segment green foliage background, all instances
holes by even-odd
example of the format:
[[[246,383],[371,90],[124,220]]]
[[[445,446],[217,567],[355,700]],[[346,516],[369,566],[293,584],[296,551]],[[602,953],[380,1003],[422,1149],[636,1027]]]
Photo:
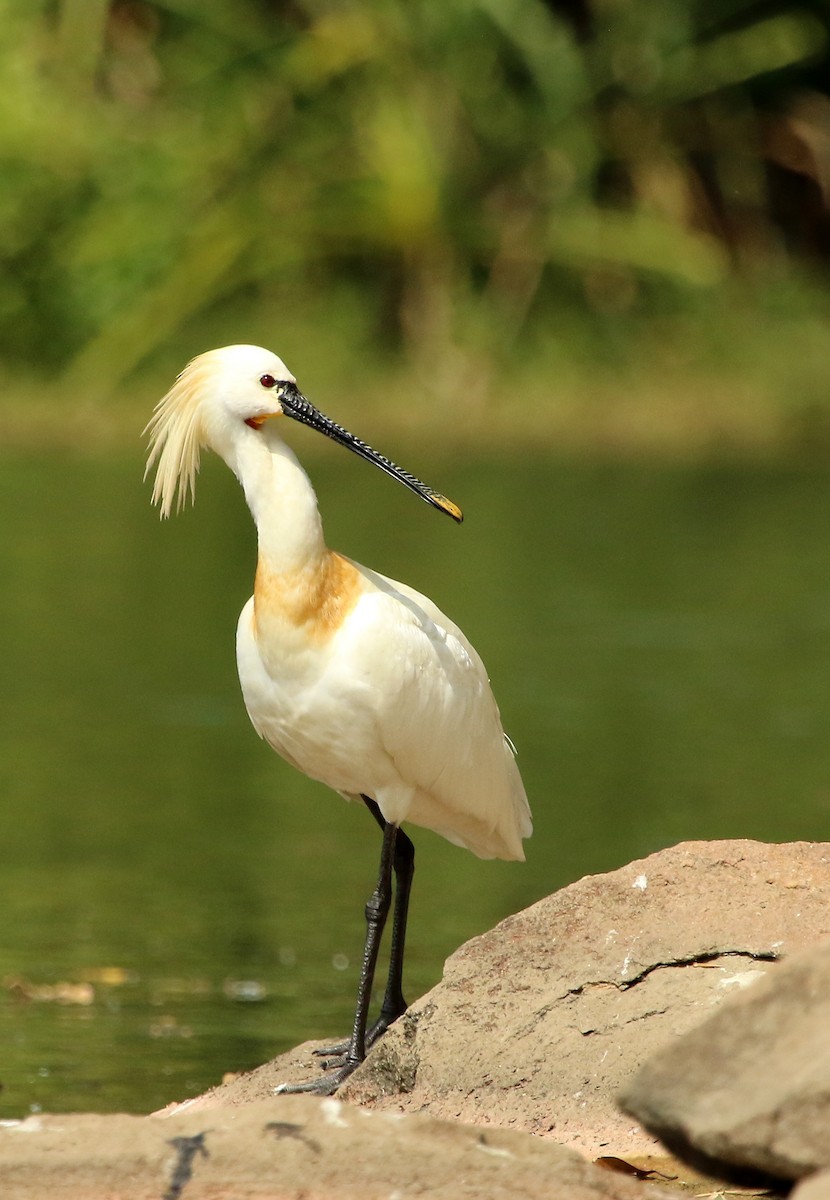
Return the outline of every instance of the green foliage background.
[[[596,0],[558,5],[537,0],[382,0],[359,4],[336,0],[0,0],[0,437],[83,437],[135,422],[190,355],[217,344],[256,340],[277,350],[321,403],[359,421],[366,413],[408,432],[438,430],[456,441],[544,441],[561,446],[673,451],[826,447],[830,135],[827,7],[746,0]]]

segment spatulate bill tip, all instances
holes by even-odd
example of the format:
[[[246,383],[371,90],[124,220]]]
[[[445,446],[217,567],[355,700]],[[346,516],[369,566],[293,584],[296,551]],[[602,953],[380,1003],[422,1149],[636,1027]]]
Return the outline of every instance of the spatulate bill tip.
[[[432,501],[434,505],[449,515],[459,524],[463,522],[463,513],[459,506],[445,496],[437,493],[432,493]]]

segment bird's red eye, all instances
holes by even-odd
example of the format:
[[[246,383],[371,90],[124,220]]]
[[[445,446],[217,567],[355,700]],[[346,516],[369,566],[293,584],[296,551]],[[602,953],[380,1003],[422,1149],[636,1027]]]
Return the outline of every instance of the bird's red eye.
[[[277,381],[271,374],[265,374],[260,377],[259,381],[263,388],[270,389],[275,388]]]

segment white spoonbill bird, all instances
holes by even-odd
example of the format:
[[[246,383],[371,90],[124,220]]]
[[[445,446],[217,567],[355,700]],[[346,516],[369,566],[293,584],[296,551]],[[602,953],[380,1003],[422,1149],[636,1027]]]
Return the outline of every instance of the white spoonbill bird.
[[[290,764],[349,799],[362,799],[383,831],[378,883],[366,907],[367,928],[353,1029],[349,1041],[323,1053],[334,1056],[315,1080],[285,1089],[331,1094],[365,1057],[366,1050],[406,1009],[402,988],[405,932],[415,850],[400,826],[405,821],[430,829],[483,858],[524,859],[522,840],[533,832],[526,794],[481,659],[462,632],[429,599],[327,548],[312,484],[280,434],[285,423],[272,418],[289,417],[324,434],[373,463],[459,523],[463,517],[456,506],[323,415],[301,393],[292,374],[275,354],[256,346],[236,345],[203,353],[190,362],[158,405],[145,432],[151,433],[147,470],[157,463],[152,499],[165,517],[194,490],[201,447],[209,447],[225,461],[240,482],[258,531],[258,556],[253,595],[242,610],[237,629],[237,662],[243,697],[254,728]],[[388,980],[378,1019],[367,1030],[367,1018],[378,951],[391,900],[393,870],[396,884]]]

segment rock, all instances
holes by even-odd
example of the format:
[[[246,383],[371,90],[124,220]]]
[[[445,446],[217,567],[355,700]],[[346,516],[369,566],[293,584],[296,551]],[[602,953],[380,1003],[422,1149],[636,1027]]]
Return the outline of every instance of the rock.
[[[651,1059],[630,1083],[621,1097],[622,1105],[668,1145],[675,1153],[729,1177],[737,1168],[791,1181],[830,1164],[830,942],[775,968],[768,977]]]
[[[166,1112],[166,1119],[86,1116],[36,1117],[0,1126],[0,1172],[3,1200],[88,1200],[231,1197],[237,1200],[403,1197],[420,1194],[451,1198],[561,1197],[565,1200],[653,1200],[670,1195],[659,1184],[678,1173],[651,1135],[614,1107],[614,1096],[652,1053],[674,1042],[711,1015],[727,1015],[722,1001],[752,984],[735,1008],[744,1012],[802,963],[775,965],[778,958],[830,938],[830,845],[769,846],[748,842],[683,844],[607,875],[583,879],[462,947],[447,963],[444,979],[389,1031],[335,1099],[273,1095],[277,1083],[309,1077],[320,1069],[310,1044]],[[792,977],[788,1001],[766,1018],[772,1043],[792,1008],[827,1027],[828,980],[822,973],[808,988],[806,975]],[[767,1144],[800,1166],[817,1162],[812,1108],[793,1109],[785,1131],[768,1126]],[[796,1057],[789,1037],[759,1063],[749,1040],[739,1060],[752,1083],[764,1073],[775,1083]],[[830,1077],[823,1049],[803,1062],[803,1078]],[[799,1186],[806,1200],[824,1200],[827,1176],[816,1175]],[[559,1142],[605,1159],[604,1171]],[[725,1052],[718,1067],[727,1081],[733,1066]]]
[[[424,1113],[489,1127],[500,1126],[550,1137],[589,1156],[615,1155],[625,1159],[662,1152],[655,1138],[616,1108],[616,1094],[648,1057],[702,1021],[728,997],[764,975],[775,960],[830,937],[830,844],[766,845],[748,840],[682,844],[605,875],[584,878],[464,945],[447,961],[442,981],[393,1026],[339,1093],[341,1098],[373,1109]],[[205,1106],[242,1103],[271,1094],[276,1083],[312,1077],[319,1069],[307,1045],[206,1094],[198,1102]]]
[[[382,1200],[427,1195],[434,1200],[505,1200],[559,1197],[563,1200],[667,1200],[669,1192],[586,1163],[579,1155],[548,1142],[503,1130],[484,1130],[424,1117],[367,1112],[333,1099],[323,1100],[306,1096],[283,1096],[241,1108],[202,1112],[183,1112],[165,1121],[131,1116],[40,1116],[0,1126],[0,1173],[3,1200],[114,1200],[117,1196],[138,1200],[201,1200],[205,1198],[243,1200]]]
[[[797,1186],[790,1194],[790,1200],[830,1200],[830,1171],[822,1171],[810,1176]]]

